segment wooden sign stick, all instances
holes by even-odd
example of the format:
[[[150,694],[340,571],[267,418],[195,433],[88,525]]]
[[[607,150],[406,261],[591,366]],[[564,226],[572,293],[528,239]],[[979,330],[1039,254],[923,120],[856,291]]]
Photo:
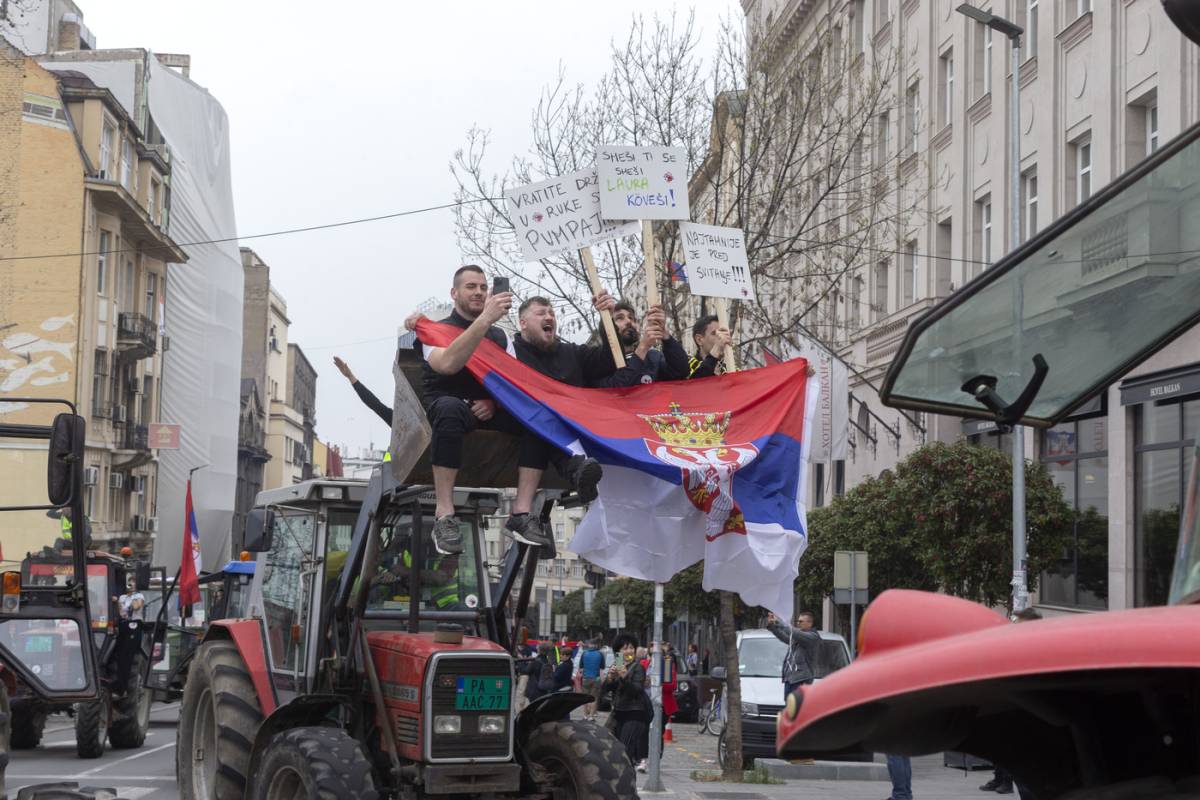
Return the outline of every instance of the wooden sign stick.
[[[658,306],[661,302],[657,284],[658,274],[655,255],[655,244],[652,229],[652,222],[648,220],[642,220],[642,242],[644,257],[644,269],[646,277],[646,298],[648,307]]]
[[[627,365],[617,335],[611,312],[605,310],[600,312],[603,328],[611,349],[615,364],[619,369]],[[579,254],[583,262],[593,296],[597,295],[601,292],[602,288],[591,250],[590,245],[579,250]]]
[[[719,326],[724,328],[729,329],[730,325],[729,319],[728,298],[718,297],[720,298],[713,298],[716,308],[716,312]],[[732,341],[724,350],[724,359],[727,372],[737,372],[737,367]]]

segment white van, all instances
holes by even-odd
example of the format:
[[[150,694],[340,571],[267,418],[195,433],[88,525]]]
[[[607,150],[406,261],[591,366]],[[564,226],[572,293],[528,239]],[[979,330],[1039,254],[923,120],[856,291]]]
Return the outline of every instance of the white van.
[[[783,709],[785,701],[782,667],[789,646],[765,628],[739,631],[737,637],[741,691],[743,762],[747,767],[757,758],[776,758],[776,716]],[[845,639],[840,635],[821,631],[821,644],[813,671],[817,681],[850,664],[850,653]]]

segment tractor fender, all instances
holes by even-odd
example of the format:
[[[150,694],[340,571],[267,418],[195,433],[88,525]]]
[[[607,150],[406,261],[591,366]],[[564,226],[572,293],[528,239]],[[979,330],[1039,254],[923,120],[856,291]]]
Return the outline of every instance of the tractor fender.
[[[258,697],[260,709],[264,715],[271,715],[278,707],[278,699],[272,682],[269,668],[263,627],[260,620],[243,620],[215,621],[211,623],[200,644],[210,641],[224,640],[233,642],[244,662],[250,675]]]
[[[563,720],[573,709],[595,701],[592,695],[580,692],[569,691],[548,693],[531,701],[517,716],[515,727],[515,742],[519,745],[527,740],[530,734],[540,725],[545,722]]]
[[[256,732],[251,752],[249,774],[254,775],[257,771],[261,757],[275,735],[297,727],[319,726],[329,724],[329,713],[343,707],[347,714],[347,721],[352,720],[358,712],[349,697],[335,694],[320,693],[316,694],[299,695],[290,701],[274,709],[263,721]]]

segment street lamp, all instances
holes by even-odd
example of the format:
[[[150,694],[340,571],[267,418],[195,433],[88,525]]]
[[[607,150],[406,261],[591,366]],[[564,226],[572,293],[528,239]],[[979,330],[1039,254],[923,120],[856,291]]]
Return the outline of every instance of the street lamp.
[[[1009,250],[1015,250],[1020,240],[1020,136],[1019,78],[1021,37],[1025,29],[1008,20],[977,8],[964,2],[956,8],[959,13],[1008,37],[1011,44],[1011,120],[1010,131],[1011,175],[1010,235]],[[1014,426],[1012,431],[1013,539],[1013,614],[1024,610],[1028,597],[1025,569],[1026,542],[1024,460],[1024,439],[1022,426]],[[1019,281],[1014,281],[1014,343],[1016,352],[1020,354],[1022,289]]]

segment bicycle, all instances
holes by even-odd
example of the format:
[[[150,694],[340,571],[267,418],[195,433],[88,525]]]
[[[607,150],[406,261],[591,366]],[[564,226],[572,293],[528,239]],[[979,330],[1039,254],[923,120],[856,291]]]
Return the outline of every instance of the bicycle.
[[[708,704],[700,709],[698,713],[698,720],[700,727],[700,732],[720,736],[725,726],[725,708],[723,700],[724,692],[723,685],[719,690],[713,692]]]

